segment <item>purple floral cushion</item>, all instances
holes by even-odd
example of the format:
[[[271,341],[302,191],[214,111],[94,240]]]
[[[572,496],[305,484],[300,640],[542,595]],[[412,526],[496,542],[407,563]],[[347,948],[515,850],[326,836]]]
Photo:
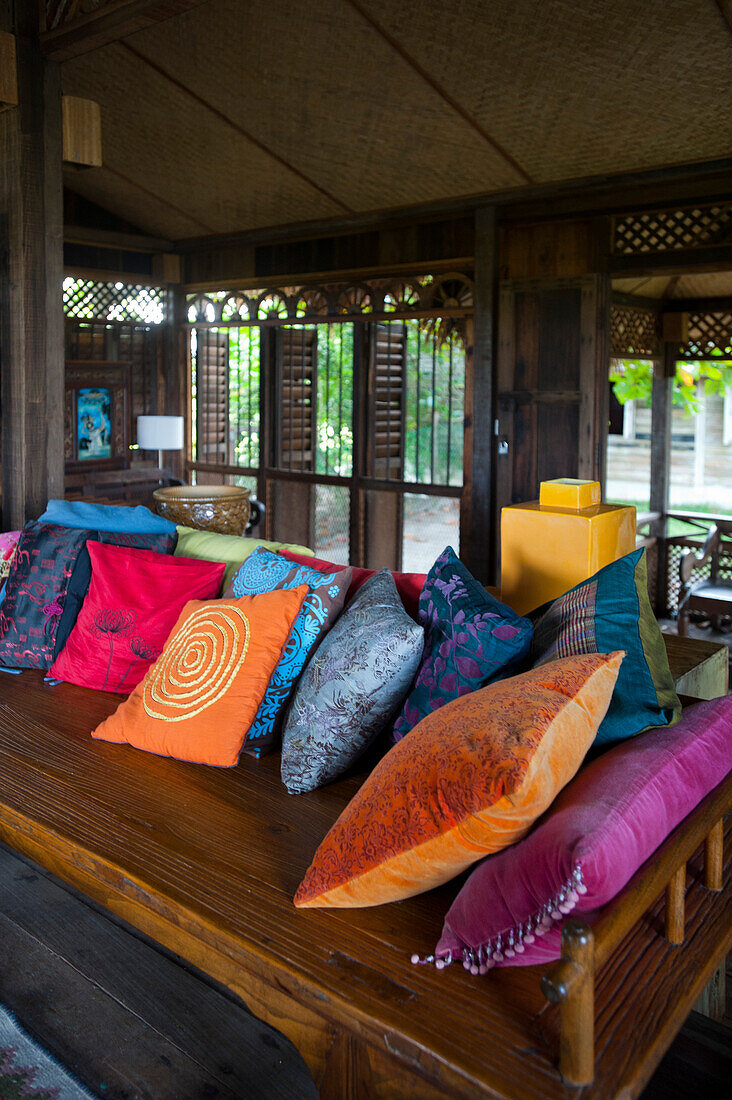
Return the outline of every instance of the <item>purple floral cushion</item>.
[[[414,685],[394,726],[393,737],[397,742],[425,717],[448,702],[515,673],[528,652],[532,635],[532,624],[490,595],[460,561],[451,547],[447,547],[430,570],[419,600],[419,621],[425,628],[424,654]]]
[[[459,960],[474,973],[483,973],[492,966],[531,965],[560,958],[561,924],[570,914],[592,923],[599,909],[613,899],[668,835],[732,769],[732,696],[699,703],[686,710],[676,726],[656,728],[619,745],[580,770],[528,837],[507,849],[484,860],[469,877],[447,913],[435,956],[438,967]]]

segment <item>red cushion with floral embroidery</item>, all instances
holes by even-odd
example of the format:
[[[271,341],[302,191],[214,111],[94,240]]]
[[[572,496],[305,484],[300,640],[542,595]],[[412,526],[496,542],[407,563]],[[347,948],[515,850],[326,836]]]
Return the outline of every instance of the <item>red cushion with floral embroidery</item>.
[[[129,693],[143,678],[160,653],[185,604],[191,599],[202,600],[215,598],[220,590],[225,564],[160,554],[156,552],[88,542],[92,576],[89,591],[67,643],[53,664],[51,671],[57,678],[88,687],[114,692]]]

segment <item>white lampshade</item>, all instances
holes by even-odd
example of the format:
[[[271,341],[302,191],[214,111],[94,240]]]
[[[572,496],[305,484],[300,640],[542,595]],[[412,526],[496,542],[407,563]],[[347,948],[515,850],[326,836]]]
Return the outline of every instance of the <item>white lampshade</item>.
[[[184,418],[180,416],[168,416],[140,415],[137,420],[137,441],[139,448],[147,450],[181,450],[184,446]]]

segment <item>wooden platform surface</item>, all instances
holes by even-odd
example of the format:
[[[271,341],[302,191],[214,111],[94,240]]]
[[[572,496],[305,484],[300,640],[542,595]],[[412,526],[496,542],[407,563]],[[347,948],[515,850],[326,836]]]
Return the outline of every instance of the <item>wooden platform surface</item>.
[[[255,1013],[292,1038],[305,1057],[324,1095],[365,1096],[359,1082],[377,1080],[381,1096],[412,1096],[416,1079],[420,1096],[566,1097],[577,1093],[564,1087],[556,1069],[557,1013],[546,1005],[538,987],[542,967],[495,971],[478,981],[456,966],[442,972],[410,965],[410,953],[432,951],[457,883],[401,903],[364,910],[296,911],[290,901],[319,841],[361,782],[355,776],[309,795],[290,797],[280,782],[278,754],[225,771],[190,765],[89,739],[89,731],[115,708],[120,699],[64,684],[50,688],[36,672],[0,679],[0,837],[240,994]],[[626,937],[597,982],[596,1080],[582,1098],[639,1094],[709,977],[732,934],[729,925],[730,890],[711,897],[692,866],[687,899],[688,929],[696,938],[684,948],[672,948],[663,940],[659,905]],[[699,918],[702,902],[708,905],[706,921]]]

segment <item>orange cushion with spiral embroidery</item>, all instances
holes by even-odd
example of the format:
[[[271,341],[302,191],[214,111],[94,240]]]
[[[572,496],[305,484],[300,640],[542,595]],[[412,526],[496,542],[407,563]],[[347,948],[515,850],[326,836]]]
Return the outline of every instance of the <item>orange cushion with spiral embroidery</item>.
[[[295,897],[296,907],[360,907],[402,899],[440,885],[483,857],[519,840],[577,771],[608,708],[624,652],[566,657],[456,699],[426,717],[382,759],[323,840]]]
[[[243,744],[309,587],[305,586],[237,599],[187,602],[157,661],[126,701],[91,734],[96,739],[129,744],[148,751],[188,761],[227,767],[236,765]]]

